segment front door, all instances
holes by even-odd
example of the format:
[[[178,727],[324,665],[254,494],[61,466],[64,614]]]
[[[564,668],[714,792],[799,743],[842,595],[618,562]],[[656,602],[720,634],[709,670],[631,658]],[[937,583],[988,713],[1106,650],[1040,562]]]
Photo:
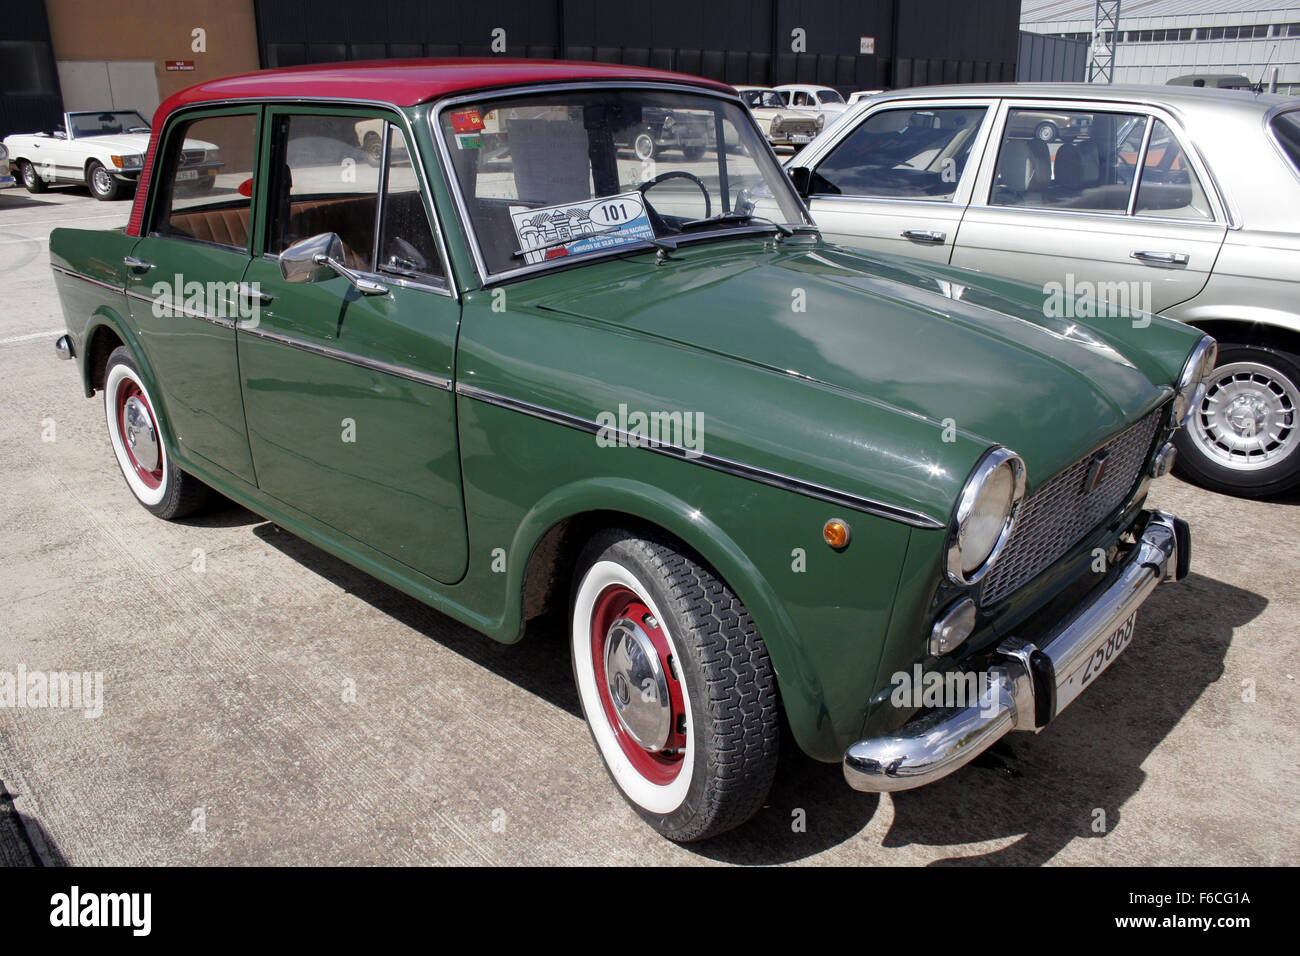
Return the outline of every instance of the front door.
[[[370,111],[298,106],[269,109],[264,129],[271,148],[260,190],[269,211],[257,242],[261,251],[243,278],[262,304],[256,322],[239,325],[238,346],[245,409],[258,485],[264,491],[379,552],[442,582],[458,581],[467,566],[467,540],[461,490],[452,378],[455,337],[460,315],[430,216],[418,160],[399,116]],[[284,281],[277,257],[296,241],[325,233],[335,233],[343,243],[345,265],[383,287],[381,294],[364,294],[339,274],[310,284]]]
[[[164,407],[183,457],[252,483],[254,476],[245,426],[234,326],[250,305],[240,297],[239,282],[250,261],[251,178],[256,159],[260,120],[259,107],[199,112],[172,122],[164,134],[154,172],[147,230],[133,249],[125,270],[132,317],[147,354],[153,358]],[[217,175],[201,177],[182,167],[182,150],[203,149],[217,168]]]
[[[828,241],[894,254],[948,262],[983,147],[983,133],[991,104],[979,101],[948,102],[936,101],[884,106],[867,114],[852,128],[842,131],[834,142],[813,149],[810,159],[799,164],[812,167],[808,208]]]

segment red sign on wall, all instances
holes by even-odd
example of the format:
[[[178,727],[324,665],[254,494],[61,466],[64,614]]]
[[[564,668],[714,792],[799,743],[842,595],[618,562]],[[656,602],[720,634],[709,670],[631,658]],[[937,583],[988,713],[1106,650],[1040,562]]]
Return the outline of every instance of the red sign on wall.
[[[189,60],[166,60],[165,65],[166,71],[191,71],[195,70],[195,61]]]

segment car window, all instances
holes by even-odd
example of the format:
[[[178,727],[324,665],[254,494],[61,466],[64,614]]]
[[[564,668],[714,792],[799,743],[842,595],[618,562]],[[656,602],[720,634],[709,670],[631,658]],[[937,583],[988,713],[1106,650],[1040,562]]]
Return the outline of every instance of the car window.
[[[438,249],[421,196],[419,179],[402,130],[391,123],[388,127],[388,158],[384,178],[384,198],[380,229],[380,260],[378,271],[421,278],[428,277],[443,278],[444,273]]]
[[[138,132],[148,133],[150,129],[149,123],[136,111],[107,111],[100,113],[77,113],[69,114],[70,131],[73,138],[77,138]]]
[[[278,254],[297,241],[324,233],[336,233],[343,242],[346,266],[373,272],[374,244],[382,151],[367,146],[367,133],[383,138],[384,120],[360,120],[356,115],[277,115],[272,154],[272,182],[267,252]]]
[[[810,189],[814,195],[836,195],[883,198],[911,198],[952,201],[986,113],[986,107],[943,107],[919,109],[910,108],[881,110],[872,114],[829,153],[815,169]]]
[[[1009,110],[1001,142],[990,197],[991,205],[1066,209],[1074,211],[1126,214],[1147,123],[1145,115],[1115,112],[1069,111],[1015,108]]]
[[[257,142],[257,114],[247,114],[200,118],[182,124],[168,140],[167,152],[159,166],[159,201],[154,234],[206,242],[241,249],[248,247],[251,189]]]
[[[1294,111],[1276,115],[1270,125],[1280,146],[1294,168],[1300,173],[1300,111]]]
[[[818,98],[821,103],[828,103],[835,104],[845,102],[838,92],[831,90],[818,91]]]
[[[1213,216],[1204,190],[1186,155],[1169,128],[1163,121],[1155,120],[1140,176],[1134,209],[1135,214],[1171,218],[1212,220]]]

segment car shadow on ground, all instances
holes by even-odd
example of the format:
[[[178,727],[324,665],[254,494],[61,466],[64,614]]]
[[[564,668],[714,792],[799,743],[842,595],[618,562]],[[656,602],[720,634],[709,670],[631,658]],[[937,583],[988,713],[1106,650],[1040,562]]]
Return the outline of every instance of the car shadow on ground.
[[[11,188],[0,191],[0,212],[37,206],[50,206],[58,204],[31,198],[28,194],[16,187]]]
[[[1141,765],[1220,675],[1233,630],[1263,613],[1266,598],[1195,573],[1180,585],[1159,588],[1140,611],[1137,638],[1100,681],[1041,735],[1013,734],[953,776],[928,787],[893,795],[893,821],[883,839],[883,846],[959,847],[993,841],[1007,844],[995,850],[946,858],[935,864],[990,863],[1036,865],[1048,861],[1075,838],[1103,838],[1122,824],[1121,808],[1146,779]],[[552,615],[529,623],[524,640],[511,646],[495,642],[268,522],[252,528],[256,537],[389,616],[581,720],[582,716],[572,678],[563,617]],[[857,837],[881,809],[881,797],[850,790],[838,765],[815,761],[799,752],[787,730],[782,739],[782,757],[769,798],[757,816],[742,828],[685,848],[703,857],[721,862],[761,865],[798,861]]]
[[[4,783],[0,780],[0,867],[27,867],[66,866],[67,862],[53,840],[37,820],[19,811],[15,804],[16,797],[9,792]]]

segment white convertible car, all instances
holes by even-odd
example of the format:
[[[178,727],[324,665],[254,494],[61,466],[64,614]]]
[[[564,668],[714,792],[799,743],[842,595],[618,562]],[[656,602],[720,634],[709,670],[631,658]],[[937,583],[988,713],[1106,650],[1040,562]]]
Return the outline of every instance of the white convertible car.
[[[138,112],[127,110],[66,112],[62,126],[51,133],[13,134],[4,138],[3,142],[15,171],[28,191],[36,194],[57,183],[84,183],[98,200],[112,200],[130,194],[141,173],[150,138],[150,125]],[[175,181],[188,183],[187,188],[195,192],[211,190],[221,163],[217,148],[212,144],[195,140],[186,140],[182,154],[182,164]]]

